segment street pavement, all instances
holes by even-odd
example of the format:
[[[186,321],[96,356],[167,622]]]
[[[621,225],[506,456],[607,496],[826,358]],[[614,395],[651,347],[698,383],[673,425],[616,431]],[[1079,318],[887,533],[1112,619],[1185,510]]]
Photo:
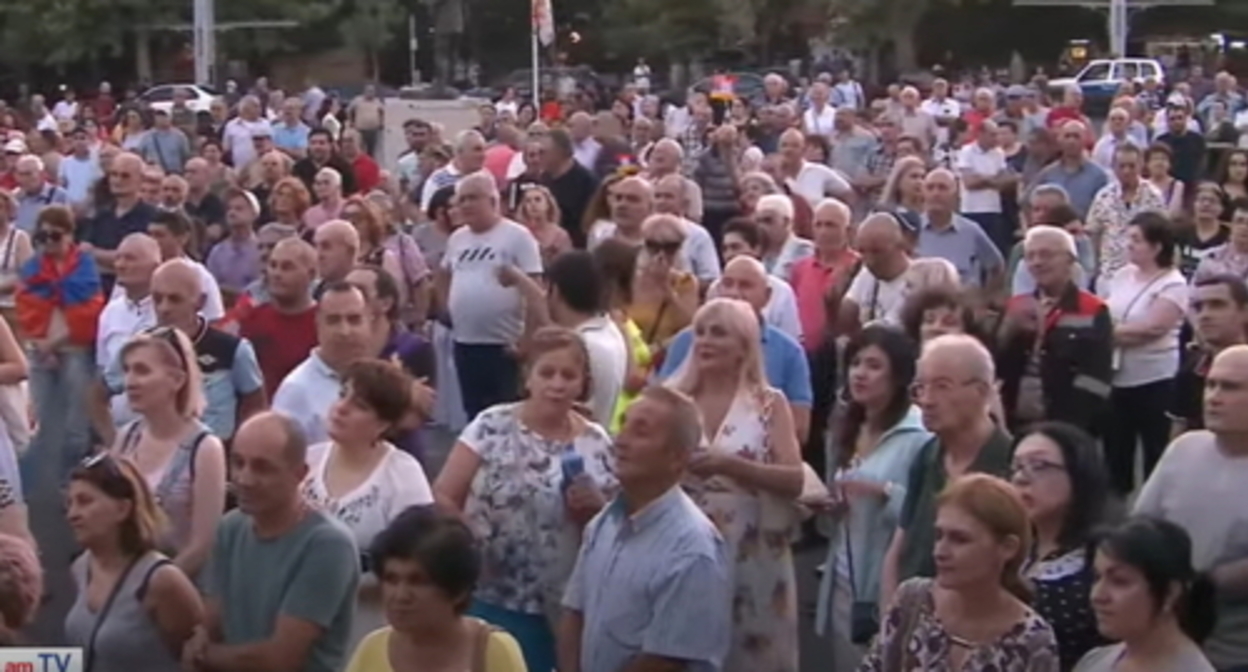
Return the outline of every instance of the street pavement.
[[[24,634],[28,646],[44,646],[63,645],[63,620],[75,597],[75,588],[68,572],[69,562],[76,549],[71,533],[64,519],[64,509],[60,487],[41,487],[26,490],[35,497],[30,504],[31,527],[39,543],[45,574],[45,591],[48,597],[31,627]],[[822,547],[816,549],[805,549],[798,552],[795,560],[799,586],[801,672],[829,672],[830,652],[826,641],[818,639],[813,633],[816,593],[818,585],[815,569],[824,559],[826,550]],[[427,467],[431,481],[445,460],[455,437],[446,432],[434,429],[427,444]]]

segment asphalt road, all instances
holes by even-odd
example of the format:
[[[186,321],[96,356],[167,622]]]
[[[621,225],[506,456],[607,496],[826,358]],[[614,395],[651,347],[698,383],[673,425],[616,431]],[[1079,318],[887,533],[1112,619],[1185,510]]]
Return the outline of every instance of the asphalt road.
[[[45,589],[49,596],[31,627],[24,633],[27,646],[63,645],[63,618],[75,599],[75,589],[68,572],[69,561],[76,548],[65,520],[59,487],[40,487],[28,490],[33,498],[30,504],[32,529],[39,542],[45,573]],[[818,584],[814,569],[824,559],[825,551],[821,549],[809,549],[799,552],[796,558],[801,614],[800,624],[801,672],[829,672],[830,654],[826,642],[815,637],[813,630],[816,591]],[[433,430],[431,440],[426,443],[430,478],[440,469],[454,438],[445,432]]]

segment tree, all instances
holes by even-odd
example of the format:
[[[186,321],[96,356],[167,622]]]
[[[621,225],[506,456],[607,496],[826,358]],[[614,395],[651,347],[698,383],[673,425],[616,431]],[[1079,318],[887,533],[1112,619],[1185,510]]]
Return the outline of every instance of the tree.
[[[986,0],[833,0],[846,28],[841,36],[851,46],[873,50],[886,44],[891,44],[894,51],[895,67],[902,72],[912,71],[918,67],[914,36],[915,32],[929,10],[937,3],[981,2]]]
[[[344,4],[339,27],[339,32],[345,44],[366,54],[368,59],[370,79],[376,79],[379,73],[378,54],[390,45],[407,18],[408,12],[405,6],[393,0],[347,0]]]

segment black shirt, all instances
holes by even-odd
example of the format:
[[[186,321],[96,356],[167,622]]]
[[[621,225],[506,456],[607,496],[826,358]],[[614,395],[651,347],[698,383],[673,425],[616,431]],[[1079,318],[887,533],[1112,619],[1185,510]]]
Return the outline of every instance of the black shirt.
[[[1189,131],[1179,135],[1173,134],[1168,132],[1158,137],[1157,141],[1169,146],[1173,153],[1171,174],[1176,179],[1184,183],[1186,187],[1185,195],[1193,193],[1191,190],[1202,176],[1204,167],[1206,143],[1204,137],[1198,133]]]
[[[134,233],[147,233],[149,225],[159,211],[155,207],[145,201],[139,201],[130,210],[119,214],[114,206],[100,209],[78,232],[78,237],[81,242],[87,242],[101,250],[116,250],[125,237]],[[110,271],[100,273],[103,293],[106,297],[111,294],[115,280],[115,274]]]
[[[1180,270],[1186,278],[1192,278],[1198,266],[1203,252],[1225,244],[1229,241],[1230,228],[1221,224],[1214,236],[1203,240],[1199,238],[1194,228],[1187,229],[1179,238],[1178,243],[1179,265]]]
[[[342,181],[342,192],[345,197],[357,193],[357,188],[354,170],[350,163],[339,155],[335,154],[323,165],[316,164],[311,157],[306,157],[297,161],[292,168],[292,174],[303,182],[316,201],[313,185],[316,174],[321,168],[332,168],[341,174]]]
[[[1203,429],[1203,394],[1206,378],[1212,359],[1211,354],[1195,343],[1189,343],[1183,350],[1179,370],[1175,378],[1175,389],[1169,413],[1173,419],[1183,421],[1187,430]]]
[[[582,218],[598,186],[598,180],[590,171],[574,160],[570,169],[556,177],[548,175],[544,177],[544,182],[551,192],[560,210],[561,216],[560,224],[568,233],[575,248],[584,249],[587,243],[586,231],[582,228]]]

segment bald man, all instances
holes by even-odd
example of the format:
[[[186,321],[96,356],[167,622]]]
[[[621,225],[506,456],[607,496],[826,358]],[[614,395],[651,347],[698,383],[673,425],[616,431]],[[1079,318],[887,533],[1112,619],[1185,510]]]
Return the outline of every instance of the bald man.
[[[1244,484],[1248,482],[1248,345],[1235,345],[1220,352],[1209,367],[1204,390],[1204,416],[1206,431],[1190,431],[1176,438],[1167,448],[1136,499],[1134,514],[1161,517],[1185,529],[1191,539],[1191,560],[1194,568],[1212,579],[1218,598],[1217,621],[1212,633],[1203,641],[1203,651],[1216,670],[1241,670],[1248,666],[1248,648],[1243,637],[1248,605],[1243,601],[1248,592],[1248,506],[1244,505]]]
[[[158,211],[155,207],[140,198],[144,167],[142,159],[135,154],[123,153],[114,158],[108,174],[109,191],[112,201],[110,206],[100,208],[80,233],[82,249],[92,254],[100,267],[103,289],[107,295],[111,293],[115,280],[114,265],[117,247],[126,236],[136,233],[147,233],[148,228]]]
[[[268,255],[264,286],[265,296],[238,318],[238,333],[253,343],[263,375],[267,396],[271,399],[286,376],[301,362],[305,360],[317,344],[316,321],[317,310],[312,295],[316,279],[317,251],[305,241],[295,236],[279,240]]]
[[[151,282],[154,271],[161,262],[160,248],[156,241],[145,233],[135,233],[124,238],[116,251],[115,264],[117,275],[117,292],[110,299],[101,313],[97,328],[96,351],[96,361],[101,370],[116,357],[124,343],[132,336],[155,325],[156,319],[150,295]]]
[[[326,284],[345,280],[351,269],[355,266],[361,244],[358,231],[352,224],[343,220],[332,220],[315,229],[314,244],[316,249],[319,286],[313,296],[319,299],[320,287]]]
[[[263,669],[332,672],[344,668],[349,654],[352,620],[361,573],[360,553],[351,534],[331,514],[305,504],[299,490],[309,470],[306,463],[308,443],[295,421],[275,413],[261,413],[242,424],[232,448],[232,482],[239,508],[226,514],[219,525],[205,580],[205,621],[184,647],[183,660],[196,670],[245,670],[251,661],[262,660]]]
[[[996,211],[967,210],[968,197],[973,189],[969,186],[962,192],[960,209],[967,215],[959,214],[958,178],[950,171],[941,168],[931,171],[923,181],[924,217],[918,236],[917,256],[946,259],[956,267],[962,285],[984,288],[989,295],[996,296],[1003,292],[1005,276],[1004,251],[1013,246],[1013,231],[1008,229],[1001,214],[999,194],[995,190],[1011,179],[1002,174],[989,178],[976,171],[987,170],[992,161],[976,153],[982,140],[963,148],[962,156],[974,155],[971,163],[983,161],[983,166],[964,168],[963,178],[995,194]],[[994,147],[988,152],[995,155],[999,150]],[[972,208],[976,201],[971,197]]]
[[[808,364],[804,351],[796,339],[763,320],[762,313],[771,297],[768,274],[760,261],[752,257],[741,255],[729,261],[716,288],[716,296],[741,300],[751,305],[759,318],[762,337],[761,345],[764,367],[770,384],[784,393],[792,409],[799,442],[805,441],[810,426],[810,412],[813,396]],[[694,339],[693,328],[687,327],[675,336],[668,346],[658,377],[664,379],[670,377],[687,358],[692,348]]]
[[[1081,219],[1086,220],[1091,205],[1097,193],[1110,182],[1109,174],[1090,159],[1087,151],[1090,134],[1082,121],[1068,121],[1059,125],[1056,131],[1060,154],[1058,160],[1041,170],[1033,180],[1031,188],[1051,184],[1061,186],[1069,195],[1070,203]]]
[[[654,211],[654,187],[650,182],[639,176],[631,176],[611,186],[610,211],[610,221],[595,226],[590,230],[588,246],[591,250],[604,240],[615,237],[635,245],[642,245],[642,224]]]
[[[933,554],[936,539],[935,522],[938,496],[948,482],[966,473],[981,472],[1007,479],[1010,475],[1012,443],[1010,438],[989,415],[994,402],[996,378],[993,357],[979,340],[967,335],[945,335],[927,342],[919,361],[913,389],[915,401],[922,413],[923,426],[935,436],[924,443],[915,460],[897,528],[884,560],[881,583],[880,604],[890,603],[897,584],[915,576],[932,577],[935,573]],[[875,492],[887,499],[894,495],[891,488],[875,484]]]
[[[151,276],[151,300],[156,317],[157,326],[176,328],[188,336],[194,345],[196,360],[201,371],[205,408],[201,419],[217,438],[227,441],[232,437],[237,422],[267,408],[262,376],[253,347],[247,340],[214,328],[200,315],[204,301],[202,280],[196,267],[186,260],[176,259],[162,263]],[[112,397],[111,412],[114,426],[119,428],[135,418],[124,398],[124,371],[119,357],[114,357],[105,367],[104,380]]]
[[[900,325],[901,310],[908,294],[906,274],[912,264],[907,251],[907,240],[897,218],[885,213],[877,213],[867,217],[859,227],[854,243],[862,259],[862,266],[851,282],[843,298],[838,319],[843,333],[855,333],[860,327],[876,321]]]

